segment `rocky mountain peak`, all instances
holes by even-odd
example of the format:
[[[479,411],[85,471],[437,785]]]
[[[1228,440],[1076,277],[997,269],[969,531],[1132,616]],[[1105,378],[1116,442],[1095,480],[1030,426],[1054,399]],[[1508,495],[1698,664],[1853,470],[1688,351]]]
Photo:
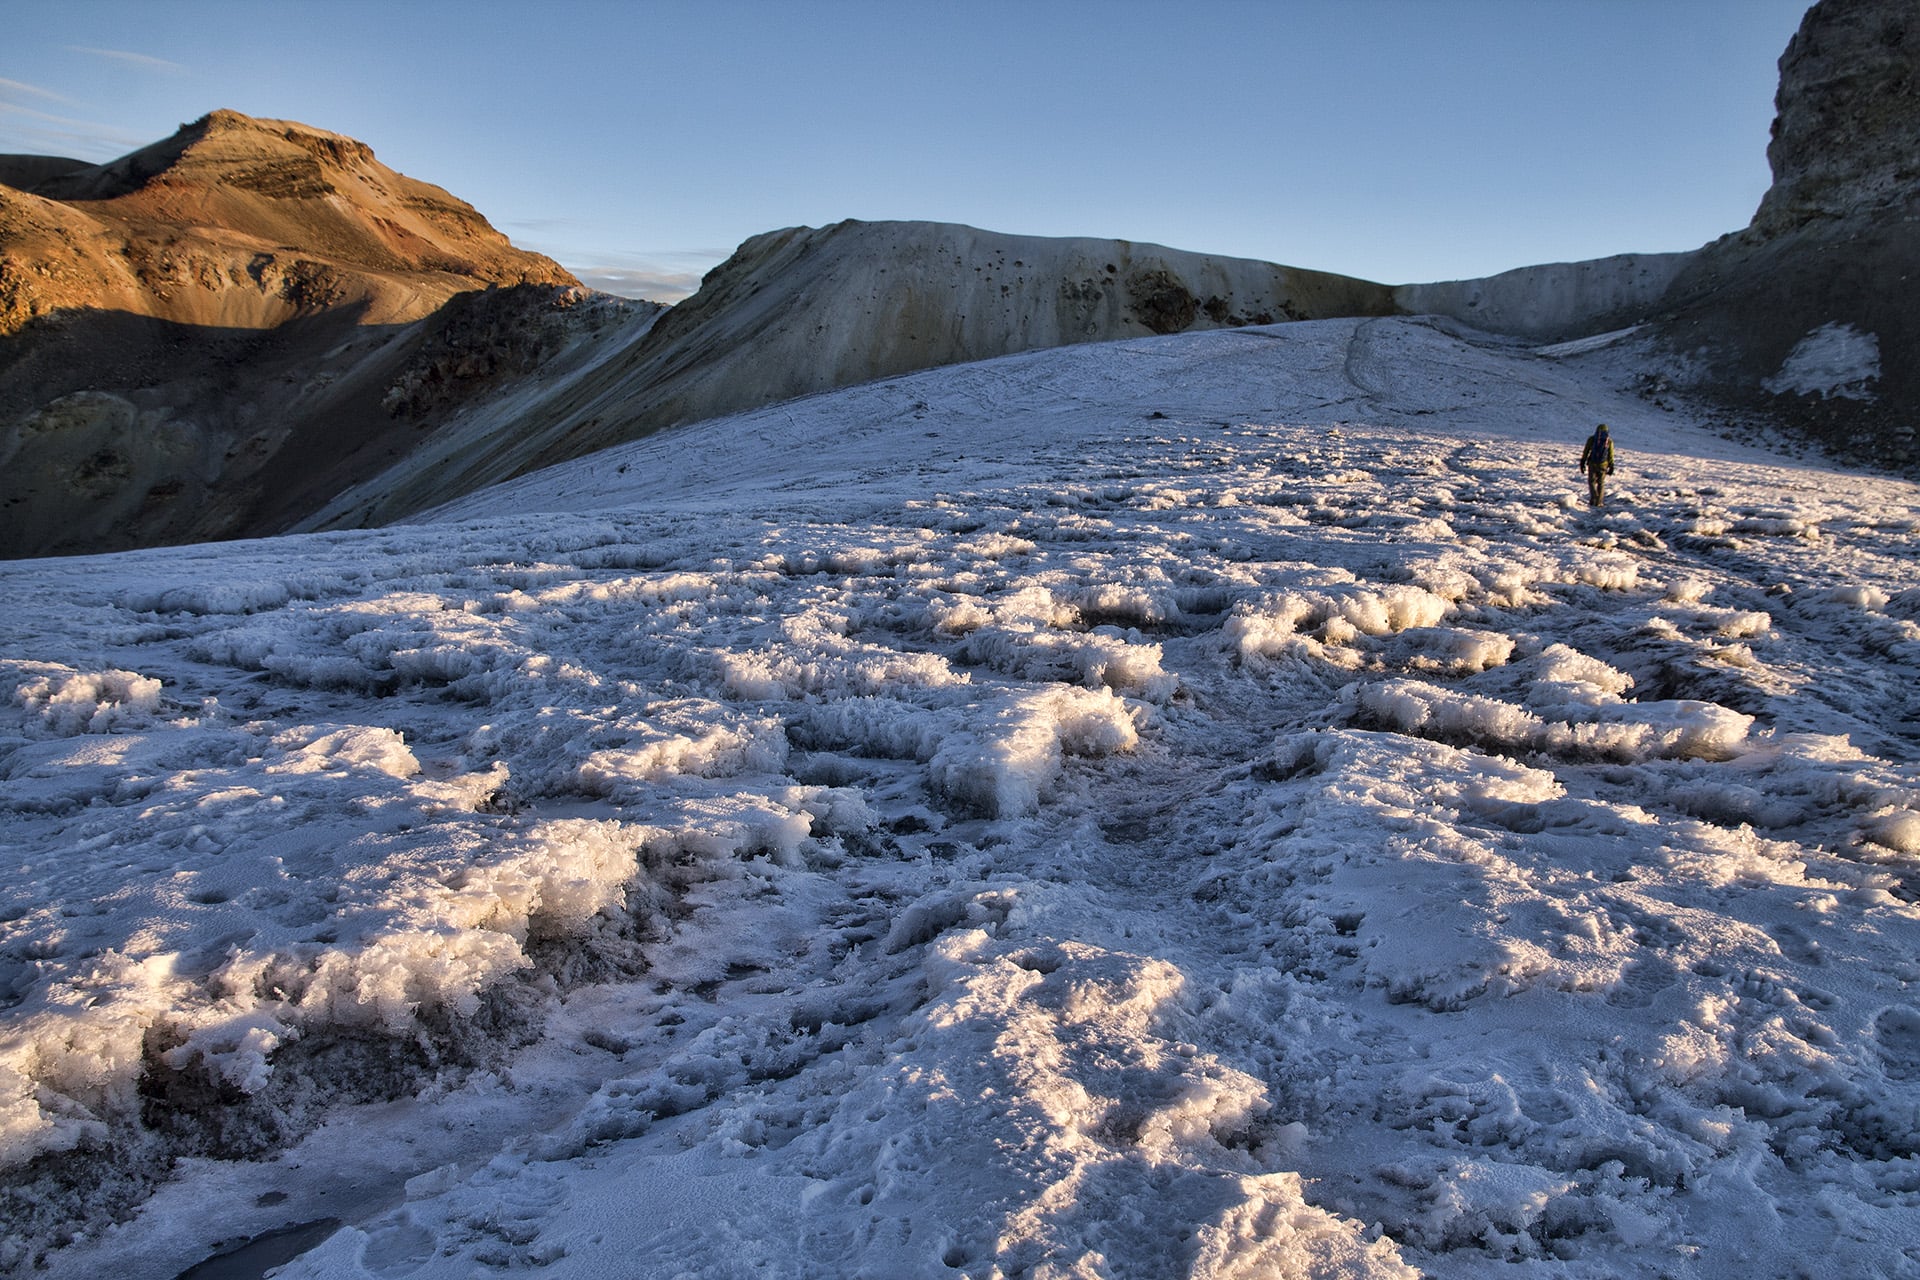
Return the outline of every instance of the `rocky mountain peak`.
[[[518,249],[471,206],[439,187],[387,168],[364,142],[303,124],[214,110],[156,143],[101,165],[56,157],[0,156],[0,502],[7,511],[0,556],[82,550],[251,532],[337,473],[341,487],[406,450],[424,422],[571,344],[595,322],[578,282],[551,258]]]
[[[1812,6],[1779,61],[1780,77],[1769,158],[1775,180],[1755,216],[1754,230],[1774,235],[1818,219],[1849,217],[1891,207],[1914,206],[1920,198],[1920,0],[1821,0]]]
[[[517,249],[471,206],[440,188],[379,164],[369,146],[349,137],[298,123],[218,110],[185,125],[164,140],[98,166],[53,158],[1,157],[0,187],[0,337],[51,314],[104,309],[200,325],[267,328],[323,308],[362,304],[367,323],[420,319],[463,288],[531,284],[573,287],[579,282],[550,258]]]
[[[214,109],[198,120],[182,127],[182,133],[195,133],[200,138],[214,138],[233,135],[275,136],[318,156],[325,156],[340,164],[369,161],[375,158],[371,147],[353,138],[298,122],[254,117],[229,109]]]
[[[219,109],[183,128],[182,132],[198,131],[187,153],[217,163],[231,150],[263,152],[297,162],[303,158],[319,170],[346,171],[376,164],[373,148],[350,137],[295,122],[251,117],[231,110]]]
[[[290,121],[257,118],[222,108],[184,125],[167,138],[106,164],[82,166],[48,176],[30,188],[37,195],[63,201],[98,201],[119,199],[139,192],[157,180],[173,185],[233,186],[270,196],[326,195],[336,190],[329,177],[376,163],[372,148],[351,138]]]

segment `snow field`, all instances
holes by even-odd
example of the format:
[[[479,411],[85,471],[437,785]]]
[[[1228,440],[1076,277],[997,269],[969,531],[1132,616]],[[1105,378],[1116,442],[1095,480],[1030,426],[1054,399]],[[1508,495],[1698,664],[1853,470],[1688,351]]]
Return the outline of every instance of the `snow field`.
[[[1,715],[0,1047],[9,1267],[172,1276],[225,1234],[338,1215],[351,1224],[282,1275],[427,1277],[536,1266],[557,1274],[845,1276],[1686,1275],[1913,1272],[1920,1229],[1920,766],[1913,486],[1693,453],[1728,449],[1580,371],[1402,323],[1224,333],[996,361],[746,414],[520,482],[433,525],[0,568],[21,609],[7,627]],[[1587,418],[1614,423],[1623,457],[1616,503],[1587,512],[1570,463]],[[323,1170],[347,1162],[390,1193],[345,1212]],[[616,462],[663,490],[611,491]]]

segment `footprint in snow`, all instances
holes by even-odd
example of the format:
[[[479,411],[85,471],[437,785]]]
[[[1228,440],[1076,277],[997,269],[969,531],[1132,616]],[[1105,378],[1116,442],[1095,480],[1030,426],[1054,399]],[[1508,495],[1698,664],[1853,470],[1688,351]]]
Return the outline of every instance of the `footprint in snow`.
[[[1874,1020],[1874,1036],[1887,1076],[1901,1080],[1920,1080],[1920,1010],[1910,1006],[1894,1006],[1883,1011]]]

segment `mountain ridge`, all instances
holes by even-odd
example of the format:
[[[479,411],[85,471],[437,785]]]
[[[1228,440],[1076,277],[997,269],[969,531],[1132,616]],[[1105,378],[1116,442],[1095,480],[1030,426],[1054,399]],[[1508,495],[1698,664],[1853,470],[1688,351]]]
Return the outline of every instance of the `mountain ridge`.
[[[115,309],[177,322],[267,327],[324,307],[364,305],[366,323],[405,323],[422,318],[455,293],[475,287],[532,284],[578,287],[579,281],[549,258],[513,248],[475,209],[437,186],[411,179],[378,163],[370,146],[325,130],[221,110],[183,126],[168,138],[104,164],[70,169],[45,164],[31,187],[0,191],[0,336],[17,333],[30,321],[70,309]],[[14,158],[7,171],[16,176],[31,173],[30,158]]]
[[[946,223],[848,220],[822,228],[788,228],[754,237],[707,275],[696,295],[669,311],[643,339],[580,383],[569,383],[541,403],[516,402],[512,417],[490,416],[481,404],[467,420],[451,423],[394,469],[343,495],[297,528],[327,528],[384,523],[435,506],[468,491],[676,425],[917,370],[1075,343],[1317,318],[1396,313],[1390,288],[1371,282],[1255,260],[1201,254],[1149,244],[1081,237],[1017,236]]]
[[[1433,313],[1519,342],[1552,343],[1635,329],[1647,395],[1689,394],[1734,423],[1784,425],[1853,461],[1899,469],[1919,465],[1920,372],[1897,354],[1920,348],[1920,317],[1905,284],[1920,267],[1920,217],[1912,142],[1920,138],[1913,0],[1818,0],[1782,58],[1769,190],[1749,225],[1697,250],[1520,267],[1486,279],[1393,286],[1301,268],[1115,240],[1007,235],[949,223],[843,221],[752,236],[672,310],[590,295],[551,260],[517,251],[464,201],[381,166],[365,143],[315,127],[218,111],[105,166],[51,157],[0,157],[0,228],[0,495],[10,518],[0,555],[33,555],[393,522],[508,478],[681,424],[914,370],[1070,343],[1319,318]],[[455,297],[476,289],[490,299],[444,318]],[[433,340],[434,333],[464,334],[472,349]]]

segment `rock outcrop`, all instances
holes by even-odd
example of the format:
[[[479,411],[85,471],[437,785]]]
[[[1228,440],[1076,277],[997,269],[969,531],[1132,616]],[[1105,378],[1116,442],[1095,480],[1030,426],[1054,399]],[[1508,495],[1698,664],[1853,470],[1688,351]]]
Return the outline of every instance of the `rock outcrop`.
[[[1920,370],[1911,357],[1920,347],[1920,3],[1914,0],[1821,0],[1810,9],[1782,58],[1770,160],[1775,178],[1749,227],[1700,250],[1674,281],[1658,333],[1693,390],[1806,433],[1841,455],[1902,469],[1920,465],[1914,430],[1920,423]]]
[[[405,453],[423,430],[390,412],[387,396],[451,299],[486,288],[516,296],[518,307],[573,314],[585,293],[563,267],[515,248],[464,201],[382,166],[364,144],[320,129],[220,111],[188,125],[166,140],[101,166],[53,157],[0,157],[0,512],[0,556],[100,550],[265,532]]]
[[[1799,30],[1781,57],[1775,121],[1767,154],[1775,178],[1752,221],[1752,232],[1775,237],[1824,219],[1852,220],[1913,213],[1920,202],[1920,5],[1911,0],[1822,0],[1807,11]]]

